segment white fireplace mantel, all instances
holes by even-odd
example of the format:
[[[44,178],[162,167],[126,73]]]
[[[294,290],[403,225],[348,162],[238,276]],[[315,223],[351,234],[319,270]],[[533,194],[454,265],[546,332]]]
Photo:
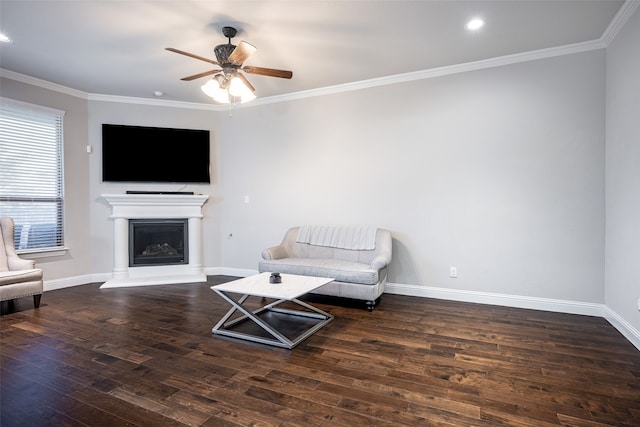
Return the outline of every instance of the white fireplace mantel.
[[[208,195],[170,194],[103,194],[102,198],[108,202],[112,209],[111,218],[114,224],[114,265],[112,278],[103,284],[100,288],[107,288],[182,283],[203,282],[207,280],[204,272],[202,252],[202,207],[208,199]],[[188,239],[189,261],[187,265],[167,265],[136,267],[129,267],[129,219],[188,219]]]

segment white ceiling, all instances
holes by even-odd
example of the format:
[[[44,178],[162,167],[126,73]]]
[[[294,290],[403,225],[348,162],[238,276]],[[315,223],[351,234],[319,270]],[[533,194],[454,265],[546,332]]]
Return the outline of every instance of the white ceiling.
[[[227,25],[238,27],[239,35],[232,41],[246,40],[259,49],[244,64],[294,71],[291,80],[247,74],[259,98],[288,94],[527,52],[593,41],[601,39],[624,1],[620,0],[569,0],[431,1],[265,0],[228,0],[206,1],[172,0],[118,0],[50,1],[0,0],[0,31],[14,39],[10,44],[0,43],[0,68],[92,94],[154,99],[153,91],[162,91],[166,100],[200,103],[213,102],[199,90],[208,78],[183,83],[179,78],[216,68],[207,63],[164,50],[171,47],[214,59],[213,46],[226,42],[220,28]],[[466,22],[472,17],[482,17],[487,26],[473,34],[465,29]]]

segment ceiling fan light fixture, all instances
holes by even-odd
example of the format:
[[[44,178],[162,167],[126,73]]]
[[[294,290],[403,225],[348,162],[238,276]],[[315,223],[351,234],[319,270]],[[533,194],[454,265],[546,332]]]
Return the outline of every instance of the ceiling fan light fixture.
[[[205,84],[201,86],[201,90],[208,96],[212,98],[219,103],[226,104],[237,101],[244,103],[254,100],[256,97],[253,92],[252,88],[248,87],[242,79],[236,76],[229,78],[221,73],[216,75]]]
[[[225,89],[223,84],[224,82],[224,77],[219,74],[211,78],[213,79],[208,80],[206,84],[201,86],[201,90],[208,96],[212,98],[217,102],[222,103],[228,103],[230,102],[228,93]]]
[[[216,91],[220,90],[220,86],[216,79],[214,78],[208,80],[207,83],[201,86],[201,90],[208,96],[212,97],[215,95]]]
[[[230,81],[229,90],[229,94],[236,97],[240,97],[244,93],[247,88],[246,87],[241,80],[237,77],[233,77]]]
[[[252,90],[243,82],[241,78],[236,76],[231,79],[229,86],[229,95],[235,97],[239,97],[242,103],[248,102],[256,98]]]
[[[254,93],[250,92],[241,97],[241,103],[244,103],[249,102],[255,99],[256,99],[256,97]]]

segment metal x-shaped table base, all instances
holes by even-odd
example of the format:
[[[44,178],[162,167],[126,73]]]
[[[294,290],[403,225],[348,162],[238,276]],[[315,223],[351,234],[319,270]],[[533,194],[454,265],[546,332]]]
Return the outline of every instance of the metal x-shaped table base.
[[[212,329],[212,333],[261,343],[291,349],[302,341],[333,320],[333,316],[304,302],[297,299],[280,299],[252,311],[242,305],[251,295],[245,294],[236,301],[224,291],[212,289],[233,306],[220,321]],[[299,316],[318,320],[318,322],[294,338],[289,338],[259,317],[265,310],[288,316]],[[230,328],[246,321],[253,321],[274,338],[269,338],[233,330]],[[307,311],[280,308],[276,307],[287,300],[307,309]],[[240,317],[229,320],[236,310],[244,314]]]

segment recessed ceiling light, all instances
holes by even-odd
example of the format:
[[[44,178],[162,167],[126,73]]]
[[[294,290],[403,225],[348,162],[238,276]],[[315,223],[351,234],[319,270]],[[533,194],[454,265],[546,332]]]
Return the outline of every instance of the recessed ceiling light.
[[[9,43],[11,43],[12,42],[11,38],[4,34],[5,33],[0,33],[0,42]]]
[[[484,20],[483,20],[479,18],[475,18],[471,20],[466,24],[466,28],[473,31],[477,30],[483,27],[485,24]]]
[[[154,91],[153,95],[157,97],[161,97],[165,94],[161,91]]]

